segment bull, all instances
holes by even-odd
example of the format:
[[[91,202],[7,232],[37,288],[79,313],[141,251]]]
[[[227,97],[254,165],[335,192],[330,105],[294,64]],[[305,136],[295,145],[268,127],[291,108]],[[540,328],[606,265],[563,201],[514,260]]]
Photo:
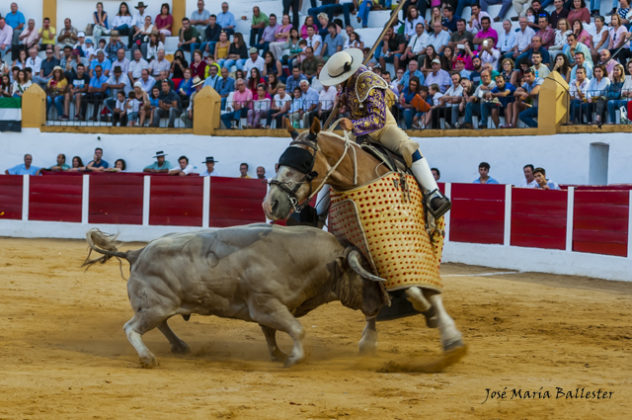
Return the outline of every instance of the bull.
[[[130,263],[130,274],[127,285],[128,296],[135,315],[123,326],[127,338],[138,353],[142,367],[155,367],[158,360],[142,341],[143,334],[157,327],[168,340],[174,353],[186,353],[190,348],[168,327],[167,320],[174,315],[182,315],[186,321],[191,314],[213,315],[258,323],[262,329],[272,360],[285,362],[285,366],[290,366],[304,359],[303,343],[304,330],[297,318],[324,304],[338,299],[346,307],[361,310],[367,320],[359,345],[361,353],[375,350],[376,338],[375,318],[381,307],[390,303],[382,285],[383,279],[364,269],[362,256],[355,248],[343,246],[333,235],[316,228],[303,226],[289,228],[275,225],[253,224],[243,226],[166,235],[151,242],[141,249],[122,252],[117,249],[116,237],[93,228],[86,234],[90,252],[83,265],[89,267],[97,262],[104,263],[113,257],[125,259]],[[276,330],[286,332],[293,339],[293,348],[288,356],[277,347]],[[90,260],[92,250],[103,255]]]

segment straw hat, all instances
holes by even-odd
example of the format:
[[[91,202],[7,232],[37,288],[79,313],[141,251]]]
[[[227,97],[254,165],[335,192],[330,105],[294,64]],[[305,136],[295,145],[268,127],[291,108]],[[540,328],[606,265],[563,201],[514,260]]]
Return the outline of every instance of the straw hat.
[[[193,87],[197,87],[197,86],[202,84],[206,81],[204,80],[202,80],[199,76],[195,76],[192,81],[192,85]]]
[[[362,50],[355,48],[351,48],[346,50],[337,52],[328,59],[319,75],[319,81],[326,86],[332,86],[343,82],[353,75],[363,63],[364,56]]]

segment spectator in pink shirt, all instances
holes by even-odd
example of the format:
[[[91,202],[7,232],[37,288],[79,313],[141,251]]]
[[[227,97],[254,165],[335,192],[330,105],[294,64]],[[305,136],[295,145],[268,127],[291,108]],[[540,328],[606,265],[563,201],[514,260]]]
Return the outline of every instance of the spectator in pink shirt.
[[[221,119],[227,129],[233,128],[235,121],[239,122],[241,118],[246,118],[248,115],[248,111],[252,106],[252,102],[253,96],[252,91],[246,88],[246,82],[241,78],[236,80],[235,85],[236,89],[233,95],[232,104],[227,101],[226,108],[228,109],[232,109],[232,112],[228,112],[222,115]]]
[[[309,14],[305,19],[305,23],[301,26],[300,30],[300,34],[301,38],[306,39],[309,37],[307,30],[310,26],[314,28],[314,33],[318,33],[318,29],[316,25],[314,23],[313,17]]]
[[[536,35],[541,37],[542,41],[542,45],[546,48],[552,46],[555,40],[555,32],[549,25],[549,20],[544,16],[538,17],[538,25],[539,29],[536,33]]]
[[[494,48],[498,41],[498,35],[496,31],[491,27],[491,20],[489,16],[485,16],[481,18],[481,29],[476,35],[473,41],[474,45],[480,45],[487,38],[492,38],[494,43]]]

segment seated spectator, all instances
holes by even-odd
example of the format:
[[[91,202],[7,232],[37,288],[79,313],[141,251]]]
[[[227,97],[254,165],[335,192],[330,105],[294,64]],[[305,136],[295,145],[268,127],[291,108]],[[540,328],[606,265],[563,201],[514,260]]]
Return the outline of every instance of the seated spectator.
[[[131,29],[131,33],[134,33],[144,26],[147,21],[147,18],[149,18],[149,23],[152,24],[152,19],[150,15],[146,12],[147,6],[142,2],[138,2],[135,8],[138,11],[133,14],[133,17]]]
[[[317,15],[317,19],[318,33],[321,37],[324,40],[328,33],[329,18],[327,14],[325,13],[320,13]]]
[[[490,15],[486,12],[481,10],[479,3],[471,4],[471,15],[467,30],[475,35],[483,29],[482,19],[485,18],[491,19]],[[457,11],[456,16],[462,16],[459,13],[457,6]]]
[[[64,18],[64,27],[60,31],[57,40],[60,44],[69,45],[74,45],[78,40],[78,33],[77,29],[72,26],[70,18]]]
[[[248,75],[247,84],[247,88],[251,90],[254,98],[257,93],[257,88],[259,84],[265,84],[265,80],[262,76],[258,68],[254,67],[250,70]]]
[[[94,69],[94,75],[91,79],[88,87],[88,91],[86,96],[87,102],[93,104],[93,112],[92,121],[96,121],[100,105],[104,100],[106,96],[107,84],[108,78],[103,74],[101,65],[97,65]]]
[[[605,49],[598,54],[599,59],[598,60],[598,64],[602,64],[606,67],[607,75],[611,80],[614,67],[619,63],[611,57],[609,50]]]
[[[481,61],[483,65],[487,64],[491,65],[493,69],[497,69],[500,56],[500,51],[494,47],[493,39],[490,37],[483,41],[480,47],[479,54]]]
[[[33,81],[39,84],[43,87],[45,87],[53,76],[53,71],[55,67],[59,66],[59,61],[54,55],[54,51],[53,47],[48,47],[46,50],[46,57],[41,63],[40,69],[38,74],[36,75],[35,71],[33,71]]]
[[[415,28],[415,32],[411,36],[405,49],[400,60],[403,63],[408,63],[411,61],[418,61],[424,53],[425,46],[428,42],[428,36],[424,29],[424,25],[418,22]]]
[[[147,45],[149,42],[149,38],[151,34],[155,29],[150,16],[144,16],[144,22],[140,25],[135,27],[134,31],[131,36],[132,42],[132,46],[133,50],[140,49],[143,55],[146,55],[147,49]]]
[[[165,52],[164,48],[160,48],[162,49],[158,49],[156,59],[151,61],[148,68],[152,76],[157,79],[159,78],[162,71],[169,71],[171,67],[171,63],[165,58]]]
[[[253,15],[251,19],[251,25],[250,34],[249,45],[253,46],[258,43],[259,43],[262,36],[264,30],[269,23],[269,19],[267,15],[261,12],[260,7],[255,5],[253,8]]]
[[[272,104],[271,102],[270,118],[276,120],[276,128],[281,128],[283,123],[282,122],[287,115],[289,111],[292,99],[286,92],[285,85],[279,84],[277,88],[277,93],[273,97]]]
[[[219,73],[220,66],[216,63],[214,63],[206,67],[208,71],[208,75],[203,81],[203,85],[208,86],[214,89],[216,88],[216,84],[221,77]],[[193,94],[190,90],[189,95]],[[192,85],[191,88],[192,90]]]
[[[219,64],[223,67],[227,67],[230,73],[234,65],[237,70],[243,70],[246,61],[248,57],[248,50],[246,46],[241,33],[234,33],[233,41],[230,45],[228,52],[228,56],[226,60],[222,63]]]
[[[593,48],[593,40],[591,35],[585,30],[583,25],[581,21],[577,20],[572,24],[572,30],[575,35],[580,43],[582,43],[592,50]]]
[[[146,51],[145,56],[147,61],[150,62],[157,58],[158,50],[163,49],[164,51],[164,46],[163,42],[159,40],[160,36],[158,32],[152,31],[149,37],[149,41],[146,45]]]
[[[550,14],[549,19],[549,23],[552,28],[558,28],[558,24],[559,20],[568,18],[569,9],[565,7],[564,0],[553,0],[554,10]],[[542,6],[547,7],[547,1],[550,2],[550,0],[545,0],[545,5]],[[569,28],[566,29],[570,29],[570,24]]]
[[[321,51],[321,58],[326,61],[328,58],[337,52],[342,50],[344,43],[344,39],[341,35],[337,33],[336,24],[330,23],[327,27],[328,32],[323,42],[323,47]],[[381,45],[376,50],[376,59],[386,54],[388,50],[388,41],[393,35],[393,29],[389,28],[385,37],[381,44],[385,45],[383,49],[386,51],[381,51]],[[387,36],[390,31],[391,35]],[[390,61],[394,61],[392,57]]]
[[[317,7],[312,2],[312,8],[308,9],[308,14],[315,19],[322,13],[324,13],[329,17],[329,21],[333,20],[333,16],[341,13],[342,12],[344,16],[344,21],[345,25],[350,25],[350,13],[353,7],[353,3],[349,2],[343,3],[339,0],[329,0],[326,2],[323,1],[321,6]],[[298,12],[295,19],[298,20]]]
[[[109,168],[109,163],[102,159],[103,155],[103,149],[100,147],[95,148],[93,160],[92,160],[87,164],[85,169],[88,171],[98,172],[102,172]],[[73,168],[74,166],[74,157],[73,159]]]
[[[261,120],[265,118],[266,120],[266,124],[263,128],[269,128],[270,122],[268,116],[270,113],[270,105],[271,101],[267,94],[265,84],[261,83],[256,86],[256,94],[253,95],[252,108],[247,111],[247,120],[248,128],[262,128]]]
[[[587,101],[582,106],[583,114],[588,116],[591,121],[592,112],[596,113],[595,123],[601,128],[604,119],[607,103],[606,92],[610,83],[610,81],[607,76],[605,67],[600,63],[593,68],[593,77],[589,82],[586,95]]]
[[[178,48],[187,48],[191,53],[201,45],[200,40],[200,35],[195,27],[191,25],[190,21],[186,16],[182,20],[182,26],[179,31],[179,37]]]
[[[320,57],[323,44],[323,40],[316,30],[311,26],[307,26],[307,36],[305,39],[307,46],[312,48],[315,56]]]
[[[582,106],[587,98],[587,91],[589,83],[589,80],[586,76],[586,71],[584,67],[579,67],[576,72],[576,78],[571,81],[569,93],[570,97],[570,123],[573,124],[584,123],[584,119],[582,113]]]
[[[114,106],[117,99],[117,93],[119,90],[124,92],[124,100],[127,95],[131,89],[129,78],[125,75],[120,67],[116,66],[113,71],[110,77],[106,82],[106,86],[110,94],[110,98],[106,99],[105,103],[107,108],[110,110],[112,110]]]
[[[280,61],[276,59],[271,51],[267,51],[264,55],[264,65],[262,73],[262,77],[268,77],[268,75],[273,74],[277,75],[277,76],[282,74],[282,66]]]
[[[448,32],[444,30],[440,22],[434,22],[432,28],[432,33],[429,34],[428,39],[428,43],[433,46],[438,53],[442,52],[444,47],[449,43],[450,36]]]
[[[161,89],[159,85],[154,85],[151,89],[149,96],[148,94],[149,105],[146,112],[150,114],[149,122],[149,126],[154,126],[154,119],[155,111],[159,109],[160,101]]]
[[[288,118],[292,127],[297,128],[301,128],[302,118],[302,93],[300,87],[296,87],[293,91],[293,97],[288,114]]]
[[[195,97],[199,91],[203,88],[205,82],[197,76],[192,81],[191,85],[193,90],[189,97],[186,98],[186,108],[181,118],[186,128],[192,128],[193,126],[194,103]],[[184,104],[182,108],[185,108]]]
[[[536,184],[535,188],[539,189],[552,190],[561,190],[558,184],[546,178],[546,173],[544,168],[538,167],[533,171]],[[577,1],[579,0],[574,0]]]
[[[168,3],[163,3],[161,6],[161,10],[159,15],[157,15],[154,21],[154,25],[156,30],[159,34],[160,42],[164,43],[167,36],[171,36],[172,34],[173,17],[170,13],[170,7]]]
[[[445,92],[446,89],[451,86],[451,81],[449,73],[441,68],[441,63],[440,59],[436,58],[431,62],[432,69],[425,77],[424,85],[428,87],[431,85],[436,83],[439,87],[441,92]]]
[[[280,26],[277,22],[276,14],[270,14],[267,25],[263,28],[261,36],[258,43],[254,44],[251,43],[250,45],[267,52],[270,43],[275,42],[276,39],[275,34]]]
[[[472,95],[467,97],[467,101],[465,107],[465,114],[462,128],[473,128],[473,115],[476,115],[480,117],[478,128],[483,128],[487,126],[487,121],[483,117],[483,109],[484,98],[487,93],[491,92],[494,87],[496,87],[495,83],[491,78],[491,73],[487,70],[483,70],[481,73],[481,84],[476,89]]]
[[[632,61],[628,61],[627,66],[629,75],[624,76],[623,66],[618,64],[613,71],[613,78],[607,95],[608,101],[607,107],[611,125],[616,123],[616,110],[621,108],[626,109],[629,101],[632,100]],[[618,94],[616,92],[617,89],[622,80],[623,82]]]
[[[125,54],[125,49],[123,48],[119,48],[116,53],[116,55],[112,61],[112,68],[119,67],[120,67],[122,72],[126,75],[128,74],[130,62],[126,57]]]
[[[316,24],[314,22],[314,17],[309,15],[305,18],[304,24],[301,26],[300,30],[300,34],[301,38],[306,39],[307,39],[309,35],[308,30],[310,27],[314,30],[314,34],[318,32],[318,28]]]
[[[491,20],[488,16],[481,17],[481,30],[475,34],[477,35],[473,38],[473,43],[476,47],[480,45],[487,39],[492,37],[493,45],[494,46],[498,43],[498,34],[491,26]],[[433,28],[435,31],[437,29]],[[446,42],[444,45],[448,43]]]
[[[478,184],[500,184],[497,180],[489,176],[490,164],[486,162],[481,162],[478,167],[479,177],[472,182]]]
[[[404,35],[407,41],[416,34],[416,26],[420,24],[423,26],[425,22],[424,17],[419,14],[419,10],[413,5],[409,5],[406,10],[406,17],[404,21]],[[365,28],[367,27],[368,16],[368,12],[369,6],[366,12],[366,18],[361,19],[362,12],[358,12],[358,21],[362,20],[362,27]]]
[[[111,68],[111,62],[105,55],[103,50],[99,49],[96,53],[96,58],[90,62],[89,69],[89,75],[93,76],[96,67],[99,66],[102,72],[105,77],[109,77]]]
[[[415,76],[411,76],[408,81],[408,85],[401,90],[399,101],[399,108],[402,110],[406,129],[413,129],[413,120],[417,115],[417,111],[413,103],[413,99],[420,93],[421,84],[419,79]]]
[[[527,17],[529,21],[529,26],[533,28],[535,31],[539,31],[539,20],[538,22],[539,17],[546,17],[548,23],[550,15],[544,8],[542,4],[541,0],[532,0],[531,7],[527,11]]]
[[[72,163],[70,169],[68,169],[68,171],[73,172],[81,172],[85,170],[86,169],[82,161],[81,157],[75,155],[72,159]]]
[[[153,110],[153,126],[155,127],[159,126],[160,118],[168,118],[168,128],[174,128],[175,118],[181,114],[178,95],[172,90],[168,80],[162,80],[161,85],[161,93],[159,97],[159,103],[157,108]]]
[[[38,34],[40,42],[41,48],[39,49],[44,50],[48,47],[54,47],[55,43],[55,39],[56,31],[54,27],[50,25],[50,20],[47,16],[43,20],[43,26],[39,30]]]
[[[184,77],[185,70],[190,70],[189,65],[184,55],[184,52],[179,48],[174,54],[173,59],[169,73],[171,78],[177,87],[180,82]]]
[[[229,76],[229,72],[227,67],[222,67],[220,72],[222,77],[218,79],[215,85],[215,89],[221,97],[221,109],[224,110],[226,106],[226,101],[229,94],[235,90],[235,80]]]
[[[61,67],[55,66],[53,70],[53,74],[46,87],[46,91],[47,117],[50,108],[53,103],[57,111],[57,118],[63,120],[67,120],[68,116],[64,113],[63,104],[66,92],[68,88],[68,81],[64,75]]]
[[[609,41],[608,48],[613,57],[618,52],[619,60],[625,61],[631,54],[629,48],[623,48],[619,51],[618,51],[629,39],[629,34],[626,26],[622,24],[622,19],[618,14],[612,15],[611,26],[609,33]]]
[[[153,87],[156,83],[156,79],[155,79],[149,75],[149,69],[142,69],[141,72],[141,78],[136,81],[140,83],[143,91],[147,93],[150,93]]]
[[[206,41],[201,44],[200,49],[203,53],[210,54],[215,51],[215,46],[219,39],[222,29],[216,22],[216,15],[212,14],[209,18],[209,23],[206,27],[204,31],[204,40]]]
[[[26,89],[30,87],[32,83],[28,78],[26,74],[26,70],[20,69],[18,72],[17,78],[13,81],[11,92],[14,97],[21,97]]]
[[[125,96],[125,92],[123,90],[119,90],[116,95],[116,100],[113,106],[112,111],[112,126],[116,126],[119,122],[121,127],[123,127],[127,125],[128,118],[127,113],[127,100]]]
[[[40,168],[38,167],[32,166],[32,161],[33,159],[31,154],[24,154],[24,163],[5,170],[5,175],[37,175]]]
[[[234,128],[234,121],[239,122],[241,118],[246,118],[248,109],[251,108],[253,96],[251,91],[246,88],[246,83],[242,78],[235,81],[236,90],[233,95],[233,100],[231,104],[226,103],[226,108],[228,109],[230,104],[231,112],[222,114],[221,119],[227,129]]]
[[[168,173],[171,168],[171,164],[165,160],[166,154],[162,151],[158,151],[155,156],[152,157],[157,160],[149,166],[146,166],[143,170],[143,172],[150,173]]]
[[[184,154],[178,158],[178,162],[179,166],[178,168],[171,169],[168,171],[169,175],[178,176],[186,176],[194,173],[194,167],[189,164],[189,159]],[[199,0],[197,4],[201,3],[204,4],[204,1]]]
[[[516,88],[511,83],[507,82],[503,74],[500,74],[495,77],[496,86],[492,89],[490,93],[486,94],[486,99],[483,104],[482,115],[483,113],[482,119],[483,121],[487,120],[487,115],[491,114],[492,121],[493,121],[496,128],[512,128],[511,123],[514,119],[512,114],[513,110],[512,104],[515,99],[513,95]],[[504,111],[505,125],[501,127],[499,116],[501,108]]]
[[[587,78],[592,78],[593,68],[592,64],[585,60],[584,54],[581,52],[577,52],[575,55],[575,66],[571,70],[571,80],[575,79],[575,75],[578,68],[583,67],[586,71]]]
[[[514,103],[514,116],[517,112],[520,120],[525,123],[529,127],[537,127],[538,105],[538,99],[540,87],[542,83],[542,79],[536,79],[535,75],[531,69],[527,69],[524,73],[524,82],[522,86],[516,89],[514,95],[517,99]],[[526,109],[518,113],[521,107],[526,107]]]
[[[190,64],[190,68],[192,77],[197,77],[204,78],[205,71],[207,66],[207,62],[202,58],[202,54],[200,50],[195,50],[192,55],[192,63]]]
[[[513,58],[517,65],[519,60],[518,57],[524,56],[531,47],[532,40],[535,35],[535,31],[528,26],[528,22],[526,17],[522,16],[519,19],[519,29],[515,33],[516,41],[516,45],[514,49],[510,58]]]
[[[433,127],[439,127],[439,122],[440,118],[444,118],[445,124],[449,129],[455,126],[458,119],[458,115],[459,111],[458,106],[462,99],[463,95],[463,88],[460,83],[461,81],[461,76],[457,73],[451,74],[452,86],[446,90],[444,95],[439,98],[439,102],[435,105],[436,107],[432,113]]]
[[[141,95],[140,99],[137,98],[135,91],[130,91],[126,100],[125,105],[125,109],[127,120],[129,126],[136,126],[138,122],[140,113],[140,109],[143,104],[142,99],[142,94],[144,94],[141,89]]]
[[[133,53],[133,60],[128,64],[128,68],[127,72],[130,82],[135,82],[141,77],[141,73],[143,69],[149,69],[149,64],[142,57],[141,51],[137,48]]]
[[[561,74],[564,79],[568,82],[570,81],[571,68],[567,56],[561,53],[556,56],[555,61],[553,68],[553,71],[556,71]]]
[[[332,86],[323,86],[322,90],[319,93],[319,104],[317,109],[316,114],[320,121],[324,122],[328,119],[330,115],[336,100],[336,96],[337,92],[336,88]]]
[[[295,66],[300,66],[301,56],[304,50],[307,46],[307,41],[303,39],[299,36],[299,32],[293,27],[290,31],[290,36],[285,47],[284,51],[288,51],[288,54],[284,55],[281,59],[283,63],[287,64],[289,70]]]
[[[572,0],[571,7],[567,18],[572,27],[574,22],[578,20],[586,23],[590,23],[590,11],[586,7],[585,0]]]
[[[101,37],[108,34],[109,30],[108,17],[107,12],[104,11],[103,7],[103,3],[99,1],[96,5],[96,10],[93,14],[93,33],[94,39],[98,42]]]
[[[300,113],[303,119],[303,127],[307,127],[311,126],[312,121],[317,112],[319,104],[319,93],[313,88],[309,84],[308,80],[302,80],[299,84],[301,91],[302,107]]]
[[[569,25],[567,20],[564,18],[560,18],[557,23],[557,28],[555,31],[555,37],[553,43],[549,48],[549,53],[555,53],[563,51],[565,45],[567,45],[567,37],[572,31]],[[605,33],[607,34],[607,30]]]
[[[511,20],[507,19],[503,21],[503,31],[500,32],[498,39],[497,47],[503,57],[511,57],[515,48],[517,44],[516,35],[515,37],[516,32],[512,28]]]
[[[120,35],[127,36],[132,33],[132,28],[134,21],[126,2],[122,2],[119,6],[118,13],[113,17],[112,22],[112,30],[116,30]]]
[[[214,170],[214,166],[218,161],[214,160],[214,156],[208,156],[203,163],[206,165],[206,170],[201,173],[200,176],[211,176]]]
[[[256,67],[260,74],[263,70],[264,65],[264,61],[262,57],[260,57],[257,49],[251,46],[249,53],[250,58],[245,61],[243,69],[246,74],[246,78],[250,78],[251,70]]]
[[[467,31],[467,25],[465,19],[459,18],[456,23],[456,31],[450,35],[450,40],[448,44],[457,51],[465,49],[465,44],[473,45],[473,34]]]
[[[85,113],[86,102],[82,100],[87,94],[90,78],[85,70],[85,66],[80,62],[77,66],[76,73],[72,74],[68,81],[68,88],[64,96],[64,108],[63,117],[68,118],[70,110],[70,103],[74,101],[75,107],[75,113],[74,120],[84,119],[82,115]]]
[[[18,36],[19,44],[17,47],[18,50],[24,50],[29,51],[32,47],[37,47],[38,39],[38,31],[35,26],[35,19],[29,19],[27,26]]]
[[[137,102],[138,106],[138,114],[139,120],[138,125],[143,127],[148,114],[151,114],[151,104],[149,99],[149,95],[142,88],[142,84],[138,81],[134,83],[134,97]]]
[[[217,15],[217,22],[221,27],[229,36],[234,34],[235,32],[236,23],[234,15],[229,11],[229,7],[227,2],[222,2],[221,7],[222,12]]]
[[[275,29],[274,37],[274,41],[269,43],[268,47],[275,57],[281,57],[284,50],[288,42],[290,35],[290,31],[292,28],[292,24],[290,23],[290,19],[288,15],[284,14],[282,18],[281,25]],[[298,37],[298,30],[296,27],[297,33]]]
[[[12,84],[10,80],[10,78],[8,74],[4,74],[0,75],[0,97],[12,97]]]
[[[542,58],[542,63],[547,64],[551,62],[549,54],[546,48],[542,45],[541,38],[536,35],[532,37],[531,47],[522,54],[517,57],[517,63],[519,63],[524,57],[530,61],[533,59],[531,57],[534,51],[539,51]]]
[[[18,10],[18,6],[16,2],[12,2],[10,5],[10,11],[4,16],[6,24],[10,26],[12,30],[12,39],[10,43],[13,47],[19,44],[19,34],[23,31],[26,21],[23,13]],[[13,51],[12,59],[16,59],[16,51]]]
[[[199,36],[198,42],[201,42],[206,28],[210,21],[210,17],[211,15],[209,11],[205,9],[205,2],[202,0],[197,0],[197,10],[193,11],[190,17],[190,23],[196,30]]]
[[[61,153],[57,155],[55,164],[48,168],[40,168],[39,173],[47,171],[52,172],[60,172],[67,171],[71,168],[70,167],[66,162],[66,158],[65,154]]]
[[[127,171],[126,170],[126,163],[124,159],[120,159],[115,160],[113,168],[109,168],[105,171],[107,172],[118,173]]]
[[[536,78],[544,79],[550,74],[550,70],[546,65],[542,64],[542,58],[540,52],[533,52],[531,58],[533,64],[531,67],[534,73]]]
[[[228,57],[228,53],[230,49],[230,43],[228,38],[228,34],[223,30],[220,34],[219,41],[215,45],[215,49],[212,55],[213,61],[217,62],[221,67]]]
[[[590,53],[590,49],[585,45],[577,41],[577,36],[572,32],[567,35],[567,44],[563,48],[563,52],[569,60],[571,65],[576,65],[575,60],[577,52],[581,52],[584,58],[590,65],[592,71],[592,63],[593,65],[592,57]]]

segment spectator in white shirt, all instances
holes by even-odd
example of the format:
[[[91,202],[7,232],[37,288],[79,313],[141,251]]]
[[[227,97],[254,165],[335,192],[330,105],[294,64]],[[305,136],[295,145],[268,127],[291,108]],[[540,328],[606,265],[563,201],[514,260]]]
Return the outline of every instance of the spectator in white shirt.
[[[491,64],[492,68],[495,69],[498,67],[498,61],[500,57],[500,51],[494,47],[494,40],[490,37],[484,40],[481,44],[479,54],[483,65],[488,63]]]
[[[313,26],[307,26],[307,39],[306,37],[307,46],[313,48],[314,54],[316,56],[320,56],[321,51],[322,47],[322,38],[315,30]]]
[[[143,59],[141,51],[137,48],[133,53],[133,60],[129,63],[127,73],[130,81],[134,81],[138,80],[141,76],[141,71],[144,69],[148,69],[149,65],[146,60]]]
[[[256,67],[262,73],[265,63],[263,58],[259,56],[258,49],[255,47],[251,47],[249,51],[250,58],[244,63],[244,71],[248,78],[250,77],[250,70]]]
[[[506,54],[511,54],[517,42],[516,39],[515,32],[512,28],[511,20],[505,19],[503,22],[503,31],[500,32],[498,41],[497,46],[503,56]]]
[[[424,50],[428,44],[429,39],[428,34],[424,29],[423,23],[417,23],[415,28],[415,32],[410,38],[407,46],[402,56],[401,61],[404,62],[408,62],[409,60],[413,60],[418,61],[420,54],[423,54]]]
[[[171,67],[171,63],[165,58],[165,52],[164,48],[160,48],[157,52],[157,58],[154,60],[152,60],[148,67],[153,77],[158,80],[160,77],[160,72],[164,70],[169,72]]]
[[[526,17],[519,17],[519,30],[515,32],[516,44],[513,51],[513,59],[517,58],[519,55],[524,53],[530,48],[532,39],[535,35],[535,31],[528,26],[528,22]]]
[[[443,30],[442,26],[440,22],[434,22],[433,25],[433,32],[428,38],[428,44],[434,46],[435,50],[439,53],[441,53],[450,40],[450,36],[447,31]]]
[[[319,102],[317,114],[318,118],[322,121],[326,121],[331,113],[336,98],[337,90],[334,86],[324,86],[323,87],[319,94]]]

